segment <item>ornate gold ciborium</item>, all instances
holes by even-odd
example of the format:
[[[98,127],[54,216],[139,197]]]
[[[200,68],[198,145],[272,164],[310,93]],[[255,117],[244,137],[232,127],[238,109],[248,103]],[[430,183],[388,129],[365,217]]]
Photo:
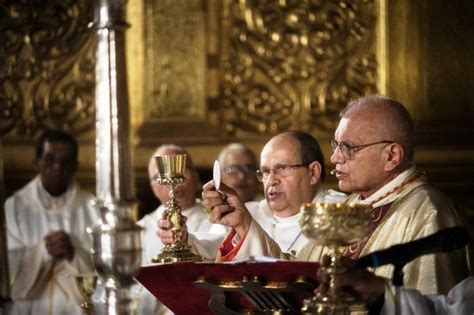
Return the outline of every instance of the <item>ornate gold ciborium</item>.
[[[330,279],[328,292],[322,294],[318,294],[310,299],[305,299],[302,314],[367,314],[365,307],[363,302],[356,299],[353,295],[343,292],[336,292],[334,285],[334,276],[344,272],[346,268],[341,262],[341,248],[357,243],[363,240],[368,233],[371,225],[371,206],[360,205],[341,203],[308,203],[302,205],[301,209],[302,213],[302,217],[300,222],[303,234],[319,245],[328,247],[330,251],[331,262],[329,266],[325,267],[321,267],[323,272],[327,273]]]
[[[91,298],[95,290],[97,283],[98,279],[98,275],[92,274],[80,274],[75,276],[76,282],[82,296],[84,300],[80,305],[83,311],[83,315],[90,315],[94,314],[94,309]]]
[[[182,184],[185,178],[184,174],[186,163],[186,154],[180,154],[178,155],[160,155],[154,156],[155,163],[158,171],[158,175],[157,182],[161,185],[166,185],[170,190],[169,195],[169,199],[165,206],[165,217],[171,224],[170,230],[173,232],[174,239],[174,243],[165,245],[161,252],[156,258],[152,259],[152,262],[159,262],[163,263],[170,262],[178,262],[201,261],[202,257],[192,252],[190,248],[186,243],[184,232],[184,228],[182,225],[182,216],[180,206],[176,203],[175,196],[175,190],[178,185]]]

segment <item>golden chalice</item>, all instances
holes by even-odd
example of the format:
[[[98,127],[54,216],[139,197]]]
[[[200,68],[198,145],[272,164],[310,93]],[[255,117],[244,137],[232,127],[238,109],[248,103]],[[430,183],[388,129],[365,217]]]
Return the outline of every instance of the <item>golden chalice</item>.
[[[169,199],[165,206],[165,218],[172,224],[170,229],[173,233],[174,239],[174,243],[165,245],[161,252],[156,258],[152,259],[152,262],[178,262],[201,261],[202,257],[192,252],[190,248],[186,243],[184,229],[182,225],[182,218],[181,209],[175,200],[175,188],[184,181],[185,177],[184,175],[186,163],[186,154],[180,154],[178,155],[164,155],[154,156],[155,163],[157,167],[158,173],[157,182],[161,185],[166,185],[170,190],[169,195]]]
[[[84,300],[80,305],[83,311],[83,315],[90,315],[94,314],[94,310],[91,298],[95,290],[98,280],[98,276],[92,273],[90,274],[80,274],[75,276],[76,283],[82,296]]]
[[[349,293],[337,292],[334,286],[334,275],[342,273],[347,270],[340,260],[341,254],[341,247],[345,247],[362,241],[369,231],[371,224],[371,206],[340,203],[308,203],[302,205],[301,209],[303,213],[300,222],[303,234],[319,245],[328,247],[330,251],[331,261],[329,266],[323,267],[322,271],[328,274],[330,279],[328,292],[320,294],[304,301],[304,305],[302,309],[302,314],[367,314],[364,304]]]

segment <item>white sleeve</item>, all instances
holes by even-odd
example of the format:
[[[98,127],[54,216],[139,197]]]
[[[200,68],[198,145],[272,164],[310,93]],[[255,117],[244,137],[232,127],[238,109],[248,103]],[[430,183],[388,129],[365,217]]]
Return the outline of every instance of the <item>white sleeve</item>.
[[[399,291],[401,301],[401,307],[400,314],[405,315],[432,314],[455,315],[461,315],[474,314],[474,277],[469,277],[454,287],[447,296],[441,295],[432,295],[426,296],[421,294],[418,290],[402,288]],[[381,314],[386,315],[390,315],[395,314],[395,303],[394,290],[392,287],[391,291],[386,289],[385,296],[385,303]]]
[[[21,231],[18,226],[17,217],[16,219],[17,212],[16,203],[17,199],[14,196],[6,200],[5,207],[5,212],[7,232],[7,241],[10,276],[12,280],[11,294],[13,299],[21,299],[29,297],[46,285],[48,281],[45,277],[41,277],[42,274],[48,274],[52,270],[53,264],[46,250],[44,241],[34,244],[25,244]]]
[[[264,256],[280,258],[285,259],[287,258],[280,249],[278,245],[264,230],[256,221],[252,218],[251,224],[239,251],[233,260],[236,261],[241,261],[249,259],[252,256]]]
[[[446,314],[450,315],[459,314],[474,314],[474,276],[471,276],[458,284],[451,290],[446,297],[442,295],[436,296],[430,296],[428,297],[433,304],[437,314]]]
[[[188,243],[196,253],[204,257],[205,260],[210,260],[214,261],[216,257],[217,251],[220,245],[224,238],[225,234],[219,234],[205,233],[195,232],[193,233],[188,233]]]

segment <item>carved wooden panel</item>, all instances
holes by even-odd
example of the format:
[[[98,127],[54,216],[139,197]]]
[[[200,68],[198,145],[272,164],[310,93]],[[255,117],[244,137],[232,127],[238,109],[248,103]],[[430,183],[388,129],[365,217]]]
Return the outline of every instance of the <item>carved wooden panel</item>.
[[[203,117],[205,113],[205,67],[206,55],[204,22],[205,14],[201,0],[146,0],[145,16],[146,20],[145,43],[146,66],[145,71],[146,100],[145,115],[148,120],[176,118]]]
[[[312,130],[331,130],[337,121],[337,114],[350,98],[376,92],[377,70],[375,43],[377,8],[372,1],[317,1],[313,0],[263,1],[250,0],[246,1],[228,0],[222,2],[197,0],[189,1],[169,1],[146,0],[145,4],[145,74],[145,93],[144,122],[140,132],[141,137],[152,142],[153,134],[174,142],[204,142],[232,137],[265,136],[289,129]],[[210,51],[209,39],[217,33],[218,37],[216,51]],[[216,98],[210,92],[216,88],[219,92]],[[217,71],[217,79],[213,80],[213,73]]]
[[[304,0],[272,1],[246,1],[228,0],[226,4],[223,18],[225,31],[222,42],[223,52],[222,103],[225,107],[223,126],[228,133],[243,131],[260,134],[272,134],[289,129],[309,130],[320,129],[331,130],[337,121],[337,114],[345,105],[349,99],[376,91],[377,62],[375,52],[376,9],[372,2],[362,1],[326,1]]]
[[[0,133],[13,135],[26,136],[34,134],[39,130],[50,128],[60,128],[76,134],[92,129],[94,125],[94,100],[93,96],[95,80],[94,73],[95,66],[93,44],[93,34],[88,28],[92,13],[92,1],[84,0],[40,1],[28,1],[6,0],[0,2],[0,75]]]

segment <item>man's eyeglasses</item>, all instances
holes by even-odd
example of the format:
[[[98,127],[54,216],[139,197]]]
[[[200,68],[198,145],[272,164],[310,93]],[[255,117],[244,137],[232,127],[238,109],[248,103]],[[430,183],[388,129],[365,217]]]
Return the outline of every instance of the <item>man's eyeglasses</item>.
[[[295,169],[299,168],[306,167],[310,164],[308,163],[301,163],[303,164],[284,165],[286,164],[278,165],[272,169],[268,169],[258,170],[256,172],[257,179],[262,182],[268,179],[272,171],[274,175],[279,177],[281,178],[288,177],[293,175]]]
[[[366,147],[378,144],[390,144],[395,142],[393,141],[385,140],[372,143],[354,146],[352,146],[343,142],[338,143],[335,139],[331,139],[330,143],[333,150],[334,151],[339,147],[342,153],[345,158],[350,160],[353,159],[353,154],[361,150]]]
[[[254,173],[257,169],[258,168],[252,165],[230,165],[228,166],[223,167],[223,171],[227,174],[233,176],[237,175],[239,173],[246,174],[250,173]]]

